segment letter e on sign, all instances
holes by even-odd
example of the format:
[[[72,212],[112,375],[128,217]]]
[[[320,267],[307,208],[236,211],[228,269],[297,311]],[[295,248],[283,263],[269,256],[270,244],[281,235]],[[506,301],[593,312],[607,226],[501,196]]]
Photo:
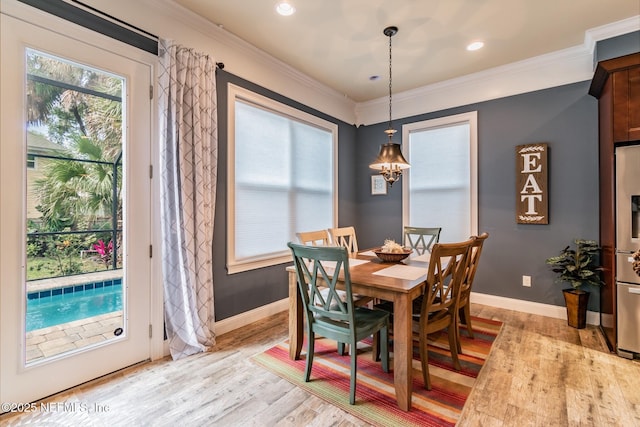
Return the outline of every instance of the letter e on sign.
[[[522,224],[548,224],[548,185],[547,158],[548,148],[547,143],[536,143],[516,146],[516,222]]]

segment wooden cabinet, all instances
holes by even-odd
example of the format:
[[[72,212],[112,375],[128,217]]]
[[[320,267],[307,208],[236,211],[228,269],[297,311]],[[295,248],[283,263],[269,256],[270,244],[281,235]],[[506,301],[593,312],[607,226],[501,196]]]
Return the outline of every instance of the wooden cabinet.
[[[602,262],[605,285],[601,288],[600,303],[600,325],[611,351],[616,350],[617,339],[616,323],[615,246],[615,230],[615,146],[635,141],[640,142],[640,53],[636,53],[598,63],[590,88],[589,94],[597,98],[599,103],[599,180],[600,244],[602,248]]]
[[[640,140],[640,53],[638,53],[600,62],[596,69],[589,92],[593,96],[599,99],[600,115],[600,125],[603,125],[602,119],[606,119],[604,125],[611,126],[611,134],[606,143],[621,143]]]
[[[613,96],[613,139],[614,143],[632,141],[640,139],[640,67],[618,70],[611,75]]]

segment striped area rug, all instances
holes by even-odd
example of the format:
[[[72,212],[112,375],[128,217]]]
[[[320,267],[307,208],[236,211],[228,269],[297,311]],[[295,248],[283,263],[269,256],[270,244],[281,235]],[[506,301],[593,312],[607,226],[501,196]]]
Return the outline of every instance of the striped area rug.
[[[464,404],[502,326],[502,322],[472,317],[475,339],[468,338],[465,331],[460,332],[463,352],[460,356],[462,371],[456,371],[452,365],[446,333],[437,336],[429,345],[429,367],[432,385],[431,392],[424,389],[417,341],[414,350],[412,408],[408,413],[397,408],[392,371],[385,375],[379,362],[373,362],[370,344],[365,342],[358,348],[358,367],[355,405],[349,405],[350,355],[339,356],[336,350],[336,343],[322,338],[316,340],[314,359],[310,382],[304,382],[305,356],[306,342],[300,360],[295,361],[289,360],[288,343],[284,342],[252,358],[254,362],[312,394],[317,396],[372,425],[381,426],[454,426],[458,420]]]

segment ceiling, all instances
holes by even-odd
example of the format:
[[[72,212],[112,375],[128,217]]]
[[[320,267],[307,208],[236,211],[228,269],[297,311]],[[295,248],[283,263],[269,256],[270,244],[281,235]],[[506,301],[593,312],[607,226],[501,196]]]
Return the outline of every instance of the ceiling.
[[[382,97],[389,94],[389,40],[383,33],[384,27],[395,25],[400,29],[392,39],[392,61],[393,93],[401,92],[584,44],[585,31],[640,15],[640,0],[392,0],[289,0],[296,7],[296,14],[286,17],[275,13],[275,0],[174,0],[180,5],[209,20],[229,32],[358,103]],[[484,40],[485,48],[474,52],[466,51],[466,45],[475,40]],[[370,76],[380,76],[376,81]]]

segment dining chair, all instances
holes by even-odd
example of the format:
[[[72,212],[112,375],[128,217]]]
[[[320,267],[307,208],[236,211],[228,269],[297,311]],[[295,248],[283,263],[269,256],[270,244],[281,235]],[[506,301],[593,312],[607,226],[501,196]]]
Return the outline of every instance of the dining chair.
[[[300,243],[305,245],[320,246],[330,246],[330,238],[328,230],[323,229],[321,230],[304,232],[300,232],[296,233]]]
[[[465,324],[469,338],[474,338],[471,321],[470,308],[470,297],[471,291],[483,246],[484,243],[489,236],[488,232],[485,232],[476,237],[474,241],[471,245],[468,266],[466,274],[461,286],[460,291],[458,315],[456,319],[456,328],[458,335],[457,339],[458,347],[458,352],[461,353],[460,332],[460,325]]]
[[[475,237],[466,241],[453,243],[437,243],[432,247],[419,321],[420,347],[420,356],[425,388],[431,391],[431,384],[428,365],[428,335],[446,329],[448,333],[449,345],[454,367],[457,371],[461,369],[458,354],[456,319],[458,315],[460,288],[467,272],[470,249]]]
[[[419,308],[414,305],[413,310],[414,324],[418,322],[419,347],[425,389],[431,390],[431,384],[428,365],[428,336],[436,332],[447,330],[450,351],[454,368],[459,371],[461,367],[458,356],[457,331],[456,325],[460,288],[467,270],[470,250],[475,236],[465,241],[450,243],[437,243],[432,246],[424,292],[421,299],[421,304]],[[393,310],[393,303],[386,301],[374,307],[392,314]],[[378,344],[382,349],[382,337],[374,336],[374,349]],[[389,320],[393,321],[393,315]],[[380,343],[376,342],[379,337]]]
[[[355,229],[352,225],[347,227],[332,228],[328,230],[331,237],[332,243],[335,246],[341,246],[347,248],[347,252],[354,253],[358,252],[358,247]]]
[[[441,227],[434,227],[428,228],[420,227],[404,226],[404,244],[414,250],[417,255],[421,255],[430,249],[432,245],[439,242],[439,238],[441,231]]]
[[[372,335],[379,336],[383,372],[389,372],[388,336],[389,322],[389,314],[383,311],[354,306],[349,269],[349,256],[345,247],[329,247],[307,246],[289,242],[288,246],[291,250],[294,260],[298,284],[306,319],[306,327],[308,348],[306,357],[305,382],[309,382],[313,363],[315,334],[338,342],[339,347],[348,344],[351,349],[350,404],[355,404],[357,361],[357,343]],[[346,299],[341,298],[338,293],[339,285],[346,293]],[[329,289],[328,295],[322,292],[323,287]]]

